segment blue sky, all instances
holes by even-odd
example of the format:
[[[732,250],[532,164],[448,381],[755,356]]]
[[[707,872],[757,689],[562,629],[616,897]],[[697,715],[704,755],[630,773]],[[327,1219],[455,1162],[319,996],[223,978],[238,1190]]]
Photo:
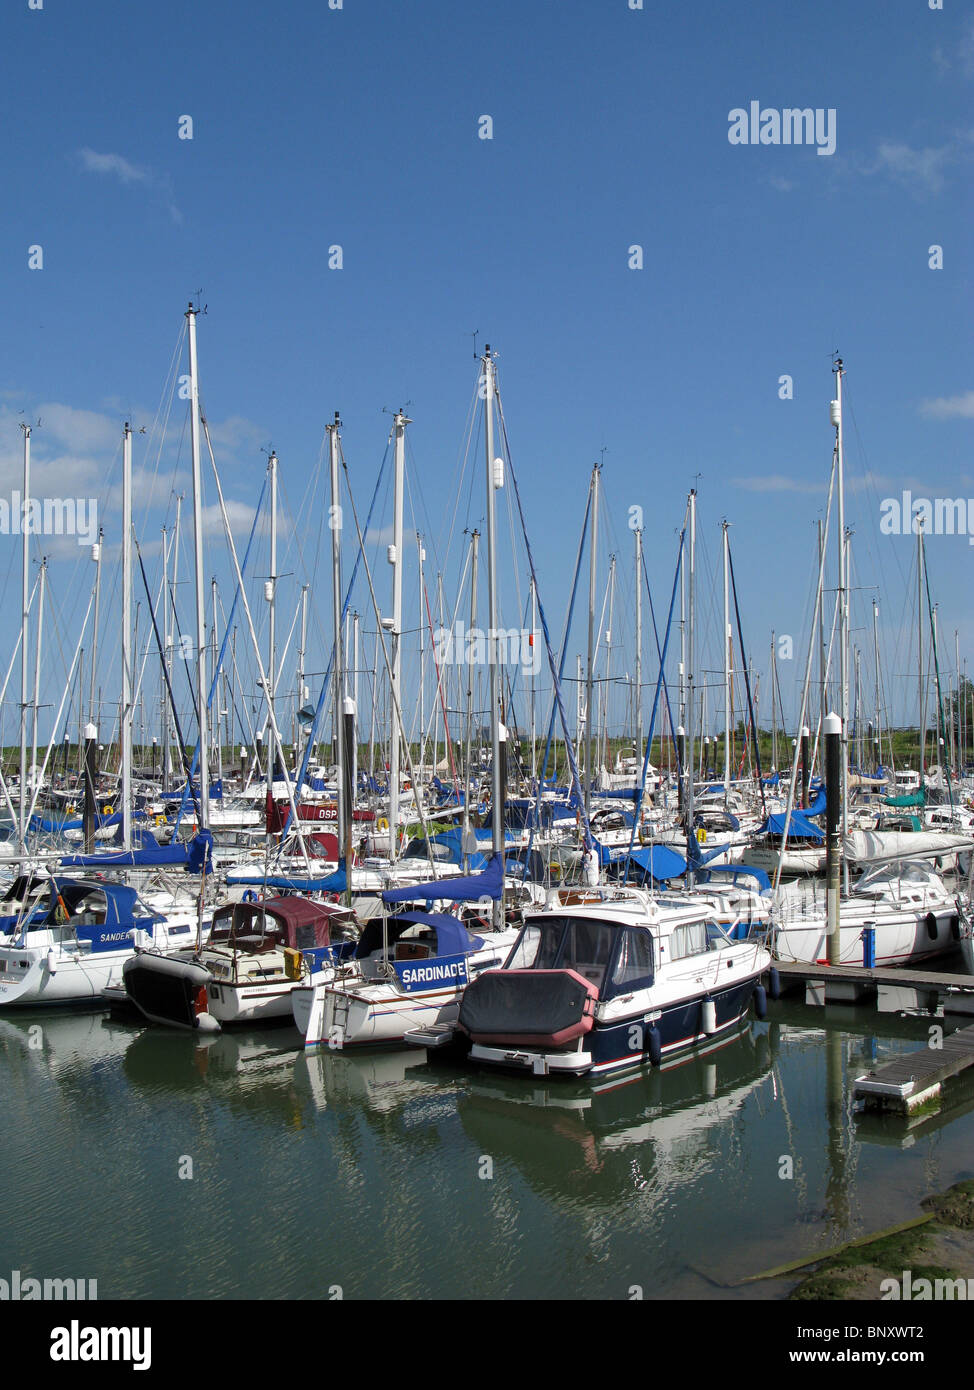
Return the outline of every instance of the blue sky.
[[[188,442],[178,405],[163,443],[151,432],[190,295],[201,288],[200,379],[228,497],[245,527],[273,444],[291,510],[280,602],[292,610],[321,522],[305,495],[319,458],[324,425],[338,408],[358,507],[366,508],[394,409],[409,400],[411,505],[452,602],[460,544],[448,545],[465,424],[476,379],[472,334],[496,348],[505,409],[545,603],[559,632],[590,471],[605,448],[602,557],[619,550],[616,640],[633,633],[628,507],[642,505],[655,602],[665,608],[687,488],[699,487],[701,536],[714,569],[722,517],[730,520],[746,639],[757,667],[766,666],[771,630],[794,635],[796,659],[779,674],[789,704],[801,674],[818,514],[822,515],[833,437],[828,418],[833,350],[847,363],[847,523],[855,530],[856,628],[880,592],[887,691],[897,718],[914,718],[909,538],[879,535],[880,501],[890,495],[973,496],[970,233],[974,119],[974,9],[958,3],[715,4],[629,7],[629,0],[499,0],[487,9],[438,0],[251,3],[18,2],[0,18],[6,201],[0,239],[7,322],[0,368],[0,495],[18,486],[21,418],[42,419],[33,439],[37,486],[56,496],[97,496],[109,547],[118,543],[118,432],[126,415],[149,432],[136,438],[139,533],[158,575],[158,543],[173,484],[188,491]],[[837,148],[730,144],[728,113],[755,101],[765,108],[834,109]],[[927,555],[943,631],[959,629],[962,661],[974,638],[966,591],[974,557],[966,535],[931,537]],[[87,601],[91,563],[64,540],[51,546],[51,594],[64,650]],[[702,597],[703,667],[719,661],[713,597]],[[19,593],[19,543],[0,536],[0,580]],[[56,703],[65,660],[54,644],[42,700]],[[207,573],[229,576],[218,529],[210,526]],[[481,480],[459,504],[459,526],[481,519]],[[111,624],[104,649],[104,700],[118,679]],[[320,570],[319,654],[329,615],[327,568]],[[13,649],[18,602],[0,618],[0,642]],[[521,620],[508,577],[504,623]],[[31,246],[43,247],[43,269],[27,268]],[[782,375],[793,377],[793,400],[778,398]],[[933,245],[943,247],[943,270],[928,267]],[[332,245],[342,246],[342,269],[328,269]],[[478,138],[482,115],[493,118],[492,139]],[[630,247],[640,246],[644,268],[629,269]],[[613,668],[632,670],[631,653],[617,652]]]

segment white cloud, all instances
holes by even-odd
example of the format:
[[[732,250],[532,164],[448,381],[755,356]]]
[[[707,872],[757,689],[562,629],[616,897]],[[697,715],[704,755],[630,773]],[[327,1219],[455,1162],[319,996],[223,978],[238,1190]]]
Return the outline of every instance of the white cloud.
[[[884,173],[913,191],[938,193],[944,188],[944,169],[957,158],[957,147],[952,143],[938,147],[926,147],[922,149],[914,149],[904,144],[885,142],[879,145],[876,164],[870,172]]]
[[[948,141],[936,146],[915,147],[903,141],[887,139],[880,142],[872,160],[856,154],[844,158],[838,156],[829,164],[839,173],[884,179],[904,187],[917,197],[940,194],[946,185],[949,172],[955,167],[969,161],[974,150],[974,129],[955,130]]]
[[[69,448],[84,451],[95,449],[111,450],[120,445],[122,436],[122,421],[103,414],[55,403],[44,403],[37,408],[37,417],[44,433]]]
[[[957,53],[965,76],[974,78],[974,20],[970,20],[958,46]]]
[[[782,475],[759,475],[731,479],[732,485],[753,492],[771,493],[780,492],[791,492],[807,494],[820,493],[826,491],[826,484],[820,481],[816,482],[792,478]]]
[[[159,176],[152,169],[134,164],[123,156],[116,153],[103,153],[84,147],[77,152],[82,172],[115,177],[124,186],[140,184],[154,192],[165,204],[172,220],[177,224],[182,224],[184,217],[173,201],[171,180],[168,175]]]
[[[974,389],[956,396],[927,399],[921,402],[919,409],[921,414],[929,418],[938,419],[961,418],[974,418]]]
[[[235,538],[240,534],[246,539],[254,520],[256,509],[253,505],[225,497],[224,502],[231,530]],[[225,537],[226,531],[220,506],[216,503],[202,508],[202,523],[204,534]],[[285,529],[279,517],[279,532]],[[242,553],[238,552],[238,559],[242,560]],[[263,525],[262,529],[268,525],[266,518]]]
[[[208,433],[214,449],[236,450],[242,448],[248,448],[256,451],[267,444],[268,434],[264,428],[249,419],[239,416],[231,416],[221,422],[207,421]]]
[[[151,172],[133,164],[122,156],[111,153],[99,153],[85,147],[78,152],[84,172],[105,173],[115,175],[124,185],[135,182],[152,183]]]

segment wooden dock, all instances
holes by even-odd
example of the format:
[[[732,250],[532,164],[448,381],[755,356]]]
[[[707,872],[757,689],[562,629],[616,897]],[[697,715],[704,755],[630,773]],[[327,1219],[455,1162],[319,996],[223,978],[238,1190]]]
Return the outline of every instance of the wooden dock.
[[[875,998],[883,993],[894,995],[909,991],[928,997],[935,995],[944,1006],[945,1012],[974,1015],[974,976],[933,970],[923,970],[908,966],[869,968],[858,966],[775,961],[773,967],[777,970],[782,993],[805,986],[807,1003],[838,1002],[853,1003]]]
[[[891,1110],[901,1114],[910,1114],[939,1095],[944,1082],[974,1064],[974,1025],[942,1037],[937,1044],[896,1059],[856,1079],[854,1086],[854,1096],[863,1100],[867,1109]]]

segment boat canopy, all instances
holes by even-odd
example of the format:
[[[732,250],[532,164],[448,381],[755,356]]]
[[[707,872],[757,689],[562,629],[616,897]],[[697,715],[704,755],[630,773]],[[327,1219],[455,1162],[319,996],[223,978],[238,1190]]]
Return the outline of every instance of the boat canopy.
[[[106,912],[105,925],[131,925],[137,917],[143,920],[147,914],[136,890],[128,885],[100,881],[64,880],[59,878],[51,880],[52,896],[52,915],[57,914],[62,907],[67,909],[69,915],[77,911],[87,896],[96,893],[104,895]],[[158,918],[158,914],[148,914]]]
[[[386,918],[384,927],[382,920],[373,918],[364,926],[355,954],[356,958],[363,959],[382,946],[384,934],[389,943],[394,943],[411,926],[424,925],[432,928],[436,936],[436,956],[464,955],[483,947],[484,941],[482,937],[471,935],[459,919],[448,914],[409,911]]]
[[[696,873],[697,883],[718,883],[726,877],[736,886],[740,880],[752,879],[762,894],[770,893],[772,885],[768,874],[762,869],[741,864],[700,868]]]
[[[499,899],[503,891],[503,856],[494,855],[488,862],[483,872],[479,874],[449,878],[384,891],[381,896],[385,904],[422,900],[474,901],[481,898]]]
[[[265,937],[269,931],[280,937],[283,944],[294,949],[304,950],[330,945],[330,926],[335,914],[335,907],[295,896],[270,898],[254,903],[242,902],[225,905],[214,912],[211,935],[212,941],[250,936]],[[347,915],[345,909],[340,909],[341,915]]]

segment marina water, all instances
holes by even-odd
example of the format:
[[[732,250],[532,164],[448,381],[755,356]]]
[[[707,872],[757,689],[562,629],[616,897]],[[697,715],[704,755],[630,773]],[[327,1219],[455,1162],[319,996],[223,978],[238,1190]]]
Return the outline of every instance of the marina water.
[[[597,1085],[489,1075],[431,1066],[422,1053],[303,1054],[290,1027],[206,1039],[126,1025],[99,1014],[20,1014],[0,1019],[4,1154],[11,1195],[0,1239],[0,1273],[96,1280],[100,1299],[260,1298],[287,1299],[713,1299],[782,1297],[790,1282],[737,1283],[745,1277],[917,1215],[921,1197],[971,1175],[974,1085],[959,1081],[944,1112],[912,1122],[858,1117],[851,1110],[851,1082],[871,1065],[925,1045],[933,1018],[778,1002],[765,1022],[752,1021],[733,1040],[667,1071],[646,1070]]]

